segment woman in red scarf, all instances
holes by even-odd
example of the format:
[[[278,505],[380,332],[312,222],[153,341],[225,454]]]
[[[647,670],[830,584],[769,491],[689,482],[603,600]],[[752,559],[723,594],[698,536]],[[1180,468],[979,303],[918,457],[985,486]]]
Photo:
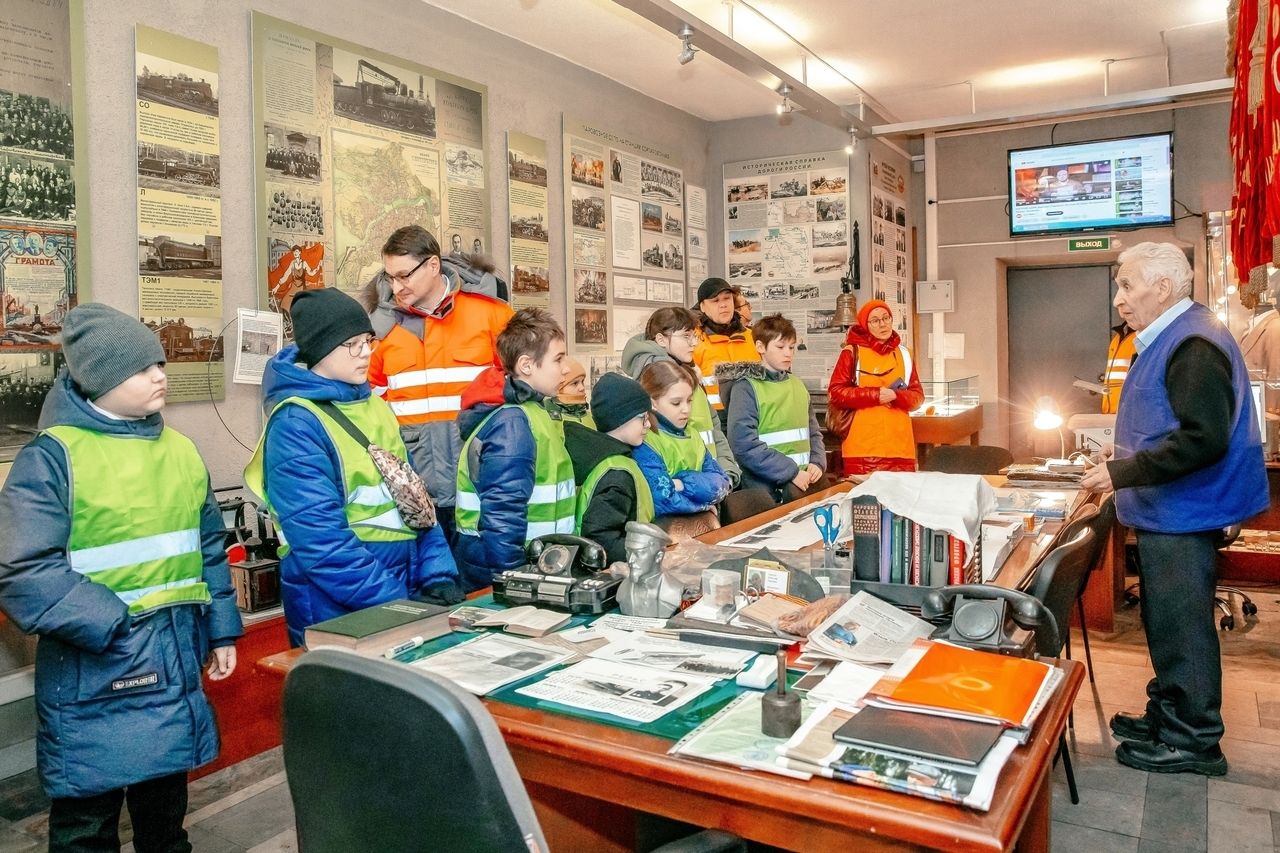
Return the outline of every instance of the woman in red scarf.
[[[854,411],[849,432],[842,443],[843,475],[864,474],[877,470],[910,471],[916,470],[916,450],[909,413],[922,403],[924,396],[911,354],[894,329],[891,309],[883,300],[870,300],[859,309],[856,326],[851,327],[831,377],[828,390],[829,403]]]

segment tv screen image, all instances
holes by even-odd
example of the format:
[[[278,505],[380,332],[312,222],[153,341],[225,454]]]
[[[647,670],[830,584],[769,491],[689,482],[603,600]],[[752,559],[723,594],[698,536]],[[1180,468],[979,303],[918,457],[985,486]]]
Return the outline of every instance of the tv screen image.
[[[1172,153],[1170,132],[1140,136],[1008,151],[1010,236],[1021,236],[1167,225],[1173,222]]]

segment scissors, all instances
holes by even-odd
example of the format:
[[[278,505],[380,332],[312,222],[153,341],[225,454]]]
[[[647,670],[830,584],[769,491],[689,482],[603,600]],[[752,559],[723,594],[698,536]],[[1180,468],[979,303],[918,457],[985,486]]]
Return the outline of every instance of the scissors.
[[[814,522],[822,537],[824,545],[824,550],[833,550],[841,528],[838,512],[840,508],[838,504],[828,504],[816,508],[813,512]]]

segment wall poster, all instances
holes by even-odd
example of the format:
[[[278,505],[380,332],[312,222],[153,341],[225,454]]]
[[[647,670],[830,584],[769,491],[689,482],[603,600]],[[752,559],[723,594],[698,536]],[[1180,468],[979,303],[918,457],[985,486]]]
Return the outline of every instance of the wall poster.
[[[567,267],[569,271],[568,328],[570,351],[585,357],[591,383],[604,371],[619,368],[621,351],[630,337],[642,332],[651,312],[668,304],[685,304],[686,254],[683,171],[668,152],[565,115],[563,120]]]
[[[730,283],[742,288],[743,295],[752,303],[754,320],[778,312],[794,322],[799,343],[792,369],[812,390],[824,389],[844,338],[844,330],[834,323],[835,300],[840,291],[840,277],[847,271],[850,257],[850,233],[848,188],[849,160],[843,150],[778,157],[727,164],[723,168],[725,208],[725,267]]]
[[[870,157],[870,240],[872,283],[872,298],[882,299],[891,306],[897,332],[908,347],[912,347],[912,332],[913,274],[909,241],[906,175],[904,169],[878,155],[873,145]]]
[[[83,21],[80,5],[69,0],[8,0],[0,6],[0,446],[25,444],[37,422],[40,408],[62,362],[58,339],[65,313],[86,297],[79,284],[77,241],[77,191],[88,192],[82,167],[77,167],[74,126],[84,127],[79,113],[81,89],[74,40]]]
[[[546,141],[513,131],[509,131],[507,149],[510,257],[511,261],[510,278],[513,305],[518,308],[531,305],[548,306],[550,302],[549,261],[549,212]]]
[[[221,335],[223,302],[221,233],[218,53],[215,47],[137,24],[135,31],[136,55],[136,142],[138,173],[137,207],[140,320],[157,334],[165,351],[169,402],[225,399],[224,347]]]
[[[259,307],[285,313],[285,336],[292,337],[287,312],[295,292],[332,285],[350,292],[359,291],[381,268],[381,247],[389,235],[401,226],[418,223],[438,238],[443,252],[487,253],[490,247],[488,204],[489,170],[485,152],[486,86],[255,12],[252,17],[253,108],[256,137],[260,290]]]

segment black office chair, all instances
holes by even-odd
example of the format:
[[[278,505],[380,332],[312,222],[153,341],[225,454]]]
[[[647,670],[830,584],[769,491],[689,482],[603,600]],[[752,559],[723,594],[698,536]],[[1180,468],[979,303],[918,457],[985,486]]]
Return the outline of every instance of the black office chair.
[[[920,470],[958,474],[996,474],[1014,461],[1013,455],[1006,448],[995,446],[940,445],[930,449]]]
[[[1058,541],[1064,543],[1069,542],[1076,537],[1081,530],[1089,529],[1094,531],[1095,535],[1092,546],[1095,552],[1089,560],[1090,570],[1095,564],[1100,549],[1096,525],[1099,513],[1098,507],[1087,505],[1079,509],[1061,530]],[[1091,652],[1084,620],[1083,599],[1084,586],[1087,582],[1087,573],[1086,580],[1082,585],[1076,602],[1080,619],[1086,658],[1086,667],[1092,684],[1093,678]],[[1064,655],[1073,660],[1069,622],[1070,614],[1068,613],[1068,624],[1062,627],[1064,635]]]
[[[308,853],[346,853],[353,850],[377,850],[384,853],[448,850],[452,853],[489,853],[493,851],[548,851],[547,844],[511,756],[492,718],[477,699],[449,682],[395,662],[366,658],[339,649],[319,649],[298,660],[284,685],[282,722],[284,763],[295,811],[299,849]],[[725,833],[710,830],[659,849],[665,853],[746,851],[743,841]]]
[[[1230,631],[1235,629],[1235,619],[1231,605],[1232,595],[1241,598],[1241,611],[1246,620],[1256,619],[1258,611],[1257,606],[1243,589],[1233,586],[1217,584],[1214,591],[1214,605],[1221,613],[1218,624],[1220,629]],[[1243,526],[1236,524],[1222,529],[1220,539],[1216,547],[1219,552],[1232,544],[1240,535]],[[1124,594],[1125,603],[1130,606],[1138,605],[1140,601],[1140,581],[1126,587]],[[1132,561],[1132,567],[1141,575],[1141,561],[1137,547],[1130,549],[1129,554]]]
[[[1082,525],[1070,538],[1066,538],[1041,561],[1029,593],[1043,604],[1053,618],[1052,624],[1040,626],[1035,633],[1037,653],[1042,656],[1058,657],[1069,639],[1071,608],[1082,590],[1091,567],[1091,556],[1094,533],[1088,526]],[[1060,739],[1058,756],[1063,762],[1072,804],[1078,804],[1079,798],[1064,732]],[[1068,716],[1073,726],[1073,713]]]
[[[1087,527],[1094,532],[1094,539],[1091,547],[1092,551],[1089,561],[1089,575],[1101,564],[1101,558],[1109,540],[1109,535],[1116,518],[1115,512],[1114,493],[1106,497],[1094,513],[1084,513],[1088,521]],[[1077,610],[1086,658],[1086,663],[1090,684],[1095,683],[1083,598],[1087,581],[1087,577],[1080,590],[1077,600]],[[1070,639],[1068,635],[1066,646],[1067,654],[1070,658]],[[1062,541],[1069,541],[1065,535]]]

